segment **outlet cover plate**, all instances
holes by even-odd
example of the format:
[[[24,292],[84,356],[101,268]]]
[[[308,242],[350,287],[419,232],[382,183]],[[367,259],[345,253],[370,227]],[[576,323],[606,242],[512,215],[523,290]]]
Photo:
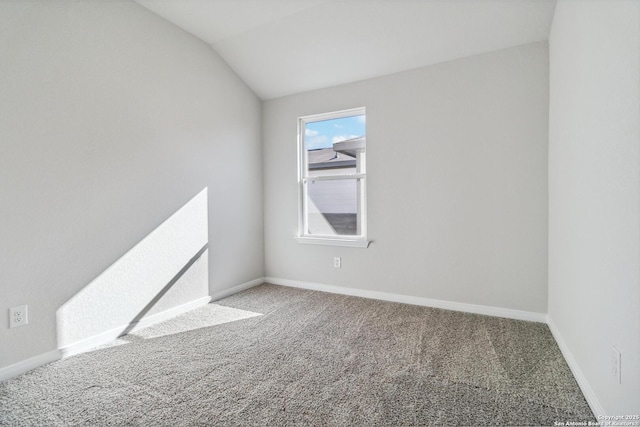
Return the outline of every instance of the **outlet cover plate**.
[[[28,318],[27,305],[18,306],[9,308],[9,327],[13,328],[21,326],[24,326],[28,324]]]

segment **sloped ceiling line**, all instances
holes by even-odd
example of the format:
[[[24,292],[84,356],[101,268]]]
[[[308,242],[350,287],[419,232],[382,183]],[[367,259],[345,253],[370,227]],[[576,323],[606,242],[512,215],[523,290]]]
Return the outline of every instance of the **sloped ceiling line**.
[[[135,0],[141,5],[210,44],[260,98],[264,100],[389,74],[514,46],[548,39],[556,0],[216,0]]]

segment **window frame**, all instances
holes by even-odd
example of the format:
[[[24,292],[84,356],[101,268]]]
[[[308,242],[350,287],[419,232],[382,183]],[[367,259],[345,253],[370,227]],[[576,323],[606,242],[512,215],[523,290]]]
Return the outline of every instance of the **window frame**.
[[[350,109],[298,117],[297,136],[298,164],[298,234],[295,239],[300,243],[304,243],[367,248],[371,242],[367,238],[367,210],[366,195],[367,191],[366,178],[366,148],[358,163],[356,173],[338,174],[327,174],[323,175],[318,173],[309,174],[307,151],[305,145],[305,132],[307,124],[322,121],[362,115],[366,116],[366,107],[359,107]],[[360,232],[355,235],[334,235],[308,234],[307,195],[306,184],[310,181],[327,181],[336,179],[356,180],[357,196],[357,214],[359,221],[358,227]]]

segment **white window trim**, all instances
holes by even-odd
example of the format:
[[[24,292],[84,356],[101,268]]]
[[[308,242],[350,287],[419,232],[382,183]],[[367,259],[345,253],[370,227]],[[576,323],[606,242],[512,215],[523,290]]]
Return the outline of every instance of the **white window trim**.
[[[297,130],[298,170],[298,234],[295,239],[300,243],[352,247],[367,248],[371,242],[367,238],[367,228],[366,173],[359,173],[342,175],[320,176],[306,176],[306,151],[304,147],[304,131],[306,123],[366,114],[365,107],[299,117]],[[360,226],[361,234],[357,236],[319,235],[308,235],[303,232],[306,224],[305,182],[312,180],[359,179],[362,192],[359,206]]]
[[[367,248],[371,242],[365,238],[361,239],[334,238],[333,236],[322,237],[322,236],[315,237],[301,236],[296,236],[296,240],[300,243],[309,244],[323,245],[338,246],[350,247]]]

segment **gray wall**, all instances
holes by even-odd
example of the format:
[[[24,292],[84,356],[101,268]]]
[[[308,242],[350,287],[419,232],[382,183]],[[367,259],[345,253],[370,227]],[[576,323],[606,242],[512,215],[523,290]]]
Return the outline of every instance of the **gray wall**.
[[[0,367],[56,349],[56,310],[203,189],[208,188],[209,212],[209,289],[211,293],[264,276],[263,238],[260,101],[207,45],[132,2],[0,2],[0,292]],[[30,325],[8,330],[7,307],[29,304]]]
[[[549,230],[549,317],[603,409],[609,415],[638,414],[640,410],[640,65],[640,1],[560,1],[557,5],[550,40]],[[622,384],[618,384],[611,372],[611,347],[615,345],[622,355]]]
[[[547,43],[536,43],[352,84],[271,100],[263,103],[266,276],[271,277],[544,313],[547,307],[547,212],[548,54]],[[296,117],[363,106],[367,109],[368,232],[373,244],[367,249],[299,244],[293,239],[297,232]],[[343,268],[334,270],[331,257],[342,256]]]

